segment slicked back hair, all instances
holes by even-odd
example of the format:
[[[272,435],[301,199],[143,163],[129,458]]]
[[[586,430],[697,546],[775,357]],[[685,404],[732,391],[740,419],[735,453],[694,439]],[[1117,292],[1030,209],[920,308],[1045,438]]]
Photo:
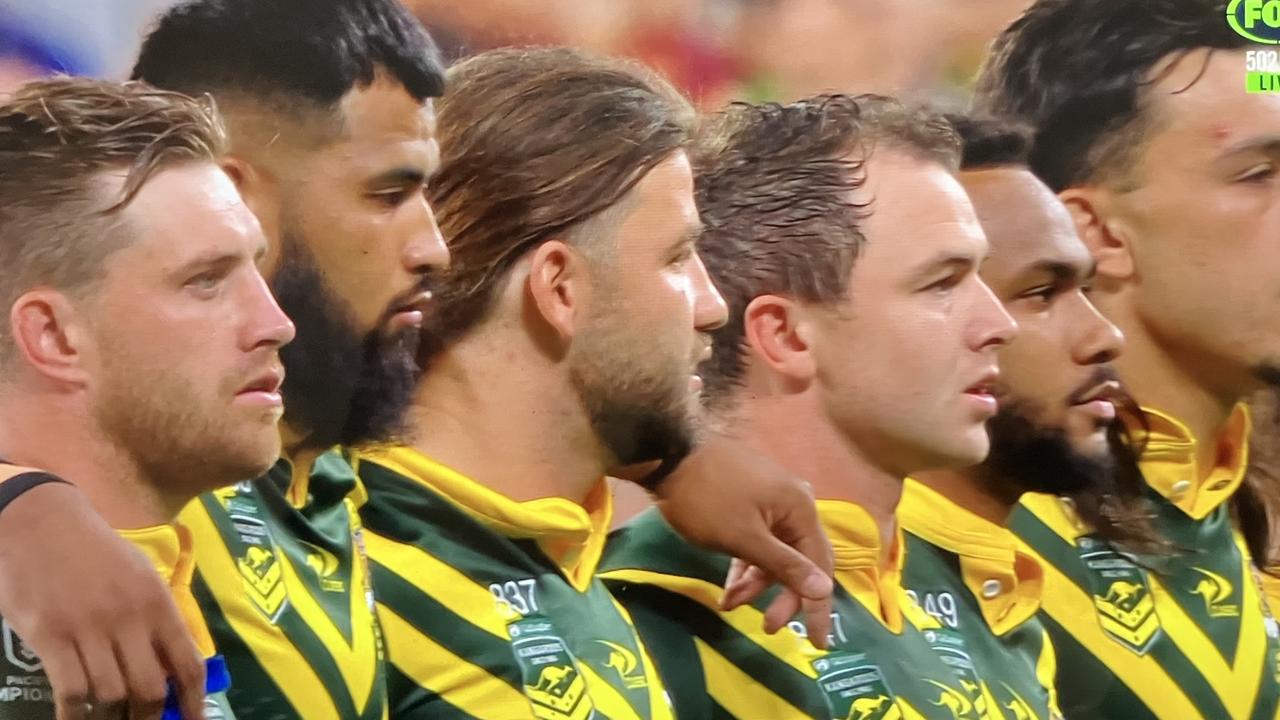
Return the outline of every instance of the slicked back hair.
[[[433,330],[424,334],[423,360],[481,321],[489,313],[496,289],[522,255],[548,240],[559,239],[606,252],[612,241],[609,223],[593,222],[626,205],[629,192],[655,167],[686,147],[694,119],[693,107],[665,80],[637,63],[597,57],[562,47],[499,49],[466,59],[449,70],[450,91],[438,105],[438,128],[442,157],[441,170],[428,186],[428,197],[451,251],[451,264],[437,293],[438,309],[433,315]]]
[[[696,196],[705,227],[697,248],[730,311],[727,324],[715,332],[711,358],[699,369],[705,383],[703,398],[712,411],[728,407],[746,368],[744,311],[758,295],[777,294],[812,303],[834,303],[847,296],[851,271],[865,239],[860,225],[875,207],[857,200],[854,193],[866,183],[866,162],[876,146],[892,147],[957,170],[960,144],[952,128],[940,115],[907,108],[889,97],[829,94],[785,105],[736,103],[706,123],[699,135],[694,154]]]
[[[444,73],[435,44],[417,19],[398,0],[187,0],[160,15],[144,42],[131,76],[157,86],[191,94],[203,93],[252,100],[257,108],[280,113],[335,110],[340,99],[354,88],[368,86],[382,73],[403,86],[417,101],[443,95]]]
[[[1033,169],[1053,190],[1109,179],[1127,187],[1138,180],[1131,175],[1133,160],[1159,118],[1149,93],[1154,69],[1165,57],[1202,48],[1234,50],[1246,47],[1250,42],[1230,29],[1225,19],[1227,0],[1038,0],[996,39],[979,77],[974,104],[975,111],[1017,119],[1035,127],[1036,137],[1030,160]]]
[[[70,293],[85,290],[99,277],[106,258],[128,243],[128,227],[121,227],[120,214],[154,173],[179,163],[198,161],[216,162],[226,148],[226,131],[209,97],[199,100],[137,84],[64,77],[28,83],[0,105],[0,269],[0,300],[7,311],[22,294],[40,285]],[[14,350],[8,322],[0,323],[0,368],[12,358]],[[107,192],[104,174],[123,173],[124,181],[118,192]]]

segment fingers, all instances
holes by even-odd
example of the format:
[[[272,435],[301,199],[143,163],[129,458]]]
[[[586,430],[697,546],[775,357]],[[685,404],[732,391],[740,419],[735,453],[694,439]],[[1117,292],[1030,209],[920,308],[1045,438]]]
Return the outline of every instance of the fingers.
[[[72,643],[68,641],[48,646],[40,654],[44,670],[49,680],[54,694],[55,714],[57,720],[87,720],[86,705],[89,700],[89,681],[84,672],[78,651]]]
[[[801,606],[800,597],[793,592],[783,589],[766,610],[764,615],[765,623],[765,633],[774,634],[787,624],[796,614]]]
[[[830,599],[824,600],[801,599],[801,607],[809,641],[818,649],[827,649],[832,631],[832,603]]]
[[[126,709],[127,685],[113,648],[106,638],[99,636],[91,636],[82,639],[78,647],[80,659],[88,678],[88,702],[92,703],[94,712],[97,716],[110,717],[118,717],[123,715]]]
[[[803,598],[814,600],[829,599],[833,591],[833,582],[830,573],[805,554],[778,538],[761,524],[753,543],[739,543],[739,547],[750,552],[741,553],[745,561],[764,570],[767,575],[777,578],[783,585]],[[831,563],[829,546],[823,534],[820,541],[809,539],[807,543],[811,550],[815,542],[827,548],[827,556],[825,560],[829,568]],[[816,532],[821,533],[820,528],[815,528]]]
[[[116,657],[124,673],[128,691],[128,720],[157,720],[162,713],[166,696],[166,672],[158,658],[147,628],[139,625],[130,628],[128,632],[118,634],[116,641]]]
[[[755,600],[773,584],[773,580],[761,569],[753,565],[749,566],[735,558],[731,566],[730,573],[726,580],[725,593],[721,602],[721,610],[729,611]]]
[[[166,619],[158,624],[155,646],[166,668],[168,677],[172,679],[184,720],[203,720],[206,679],[206,671],[203,657],[182,620],[175,606],[171,603],[166,603]]]

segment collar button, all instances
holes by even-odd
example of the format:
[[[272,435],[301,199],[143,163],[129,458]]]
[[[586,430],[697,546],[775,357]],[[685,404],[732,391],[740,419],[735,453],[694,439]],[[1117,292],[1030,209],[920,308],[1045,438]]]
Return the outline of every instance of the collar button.
[[[1171,495],[1172,499],[1177,500],[1184,498],[1191,487],[1190,481],[1185,480],[1181,480],[1174,483],[1171,487]]]
[[[1003,585],[1001,581],[997,579],[988,579],[982,583],[982,595],[984,599],[994,599],[1002,593],[1003,589]]]
[[[1231,480],[1220,480],[1209,487],[1208,489],[1212,491],[1220,491],[1225,489],[1231,484]]]

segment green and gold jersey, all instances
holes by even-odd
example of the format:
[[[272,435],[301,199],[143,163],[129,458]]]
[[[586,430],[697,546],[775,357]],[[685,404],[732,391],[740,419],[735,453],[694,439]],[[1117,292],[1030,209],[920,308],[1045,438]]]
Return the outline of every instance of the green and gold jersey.
[[[408,448],[393,448],[361,455],[357,467],[370,495],[363,511],[378,603],[387,640],[391,713],[395,719],[477,718],[508,720],[669,720],[672,715],[663,687],[628,615],[595,575],[613,512],[609,490],[603,478],[581,506],[562,497],[516,502]]]
[[[1219,443],[1219,463],[1201,480],[1196,463],[1196,441],[1180,421],[1144,408],[1150,431],[1140,463],[1156,513],[1155,525],[1181,551],[1170,557],[1136,557],[1119,551],[1084,528],[1066,503],[1047,496],[1028,496],[1011,520],[1011,527],[1045,565],[1045,586],[1041,617],[1053,639],[1061,670],[1056,683],[1062,709],[1068,718],[1270,720],[1276,717],[1280,674],[1280,645],[1244,540],[1234,525],[1227,502],[1242,480],[1247,464],[1248,415],[1241,405]]]
[[[283,459],[262,478],[201,496],[184,510],[179,519],[194,532],[197,571],[193,587],[218,649],[226,658],[234,682],[229,697],[239,720],[383,720],[386,716],[384,657],[363,552],[358,510],[364,496],[352,468],[336,450],[318,457],[306,478],[294,479],[292,466]]]
[[[204,657],[211,658],[215,655],[214,644],[191,591],[191,585],[194,563],[191,534],[185,527],[175,524],[138,529],[117,531],[122,537],[144,553],[169,585],[171,594],[192,637]],[[4,678],[0,691],[0,720],[53,720],[55,715],[52,691],[39,659],[22,642],[5,621],[0,621],[3,626],[3,656],[0,660],[0,677]],[[212,720],[235,720],[224,691],[206,695],[205,716]]]
[[[901,585],[901,537],[883,561],[878,526],[862,508],[852,503],[822,500],[817,505],[835,552],[836,588],[830,651],[818,651],[807,641],[803,624],[796,620],[774,636],[763,632],[763,611],[771,597],[726,613],[718,610],[729,558],[690,546],[671,529],[656,511],[648,510],[611,538],[601,575],[619,600],[631,611],[674,701],[677,717],[706,719],[789,720],[804,718],[869,720],[935,718],[970,720],[992,717],[979,690],[974,667],[963,654],[939,655],[933,646],[945,644],[946,629],[908,600]]]
[[[1060,717],[1054,687],[1057,660],[1047,632],[1035,616],[1040,606],[1044,575],[1038,559],[1020,550],[1012,532],[972,513],[931,488],[909,478],[897,513],[906,543],[903,584],[911,598],[942,625],[934,648],[945,657],[960,656],[963,662],[973,665],[992,717],[1002,717],[1014,720],[1047,720]]]

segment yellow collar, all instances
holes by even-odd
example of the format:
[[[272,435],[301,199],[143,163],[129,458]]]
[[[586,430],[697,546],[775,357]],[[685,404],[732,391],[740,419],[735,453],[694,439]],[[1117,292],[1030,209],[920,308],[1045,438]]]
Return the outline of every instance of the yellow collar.
[[[533,539],[576,589],[584,592],[590,584],[601,558],[613,514],[612,494],[604,477],[595,485],[582,505],[561,497],[540,498],[521,502],[513,500],[429,458],[415,449],[403,446],[360,452],[358,457],[372,461],[415,481],[454,504],[477,520],[503,536],[516,539]]]
[[[1219,462],[1201,481],[1197,458],[1197,441],[1182,421],[1150,408],[1141,408],[1151,430],[1144,436],[1140,428],[1134,428],[1140,442],[1145,438],[1146,445],[1139,462],[1145,481],[1154,489],[1189,516],[1197,520],[1202,519],[1231,497],[1243,481],[1248,465],[1248,438],[1251,431],[1251,419],[1246,405],[1242,403],[1235,407],[1218,442]]]
[[[903,591],[901,579],[903,557],[901,528],[895,530],[895,539],[886,560],[881,560],[882,552],[879,527],[869,513],[857,504],[838,500],[817,500],[817,507],[824,528],[832,544],[834,555],[836,581],[872,614],[894,633],[900,633],[903,628]]]
[[[181,523],[128,530],[117,530],[118,534],[142,552],[168,585],[190,634],[205,657],[211,657],[216,651],[198,604],[190,590],[195,567],[192,533]]]
[[[1016,538],[1012,532],[969,511],[933,489],[913,479],[907,479],[897,514],[903,529],[927,542],[959,557],[963,582],[977,601],[989,628],[1000,637],[1029,619],[1039,610],[1043,589],[1043,568],[1035,558],[1018,550]]]

